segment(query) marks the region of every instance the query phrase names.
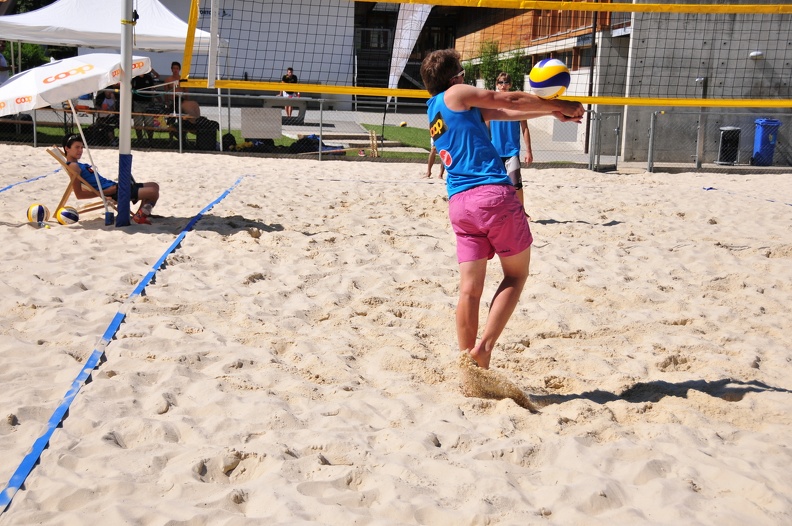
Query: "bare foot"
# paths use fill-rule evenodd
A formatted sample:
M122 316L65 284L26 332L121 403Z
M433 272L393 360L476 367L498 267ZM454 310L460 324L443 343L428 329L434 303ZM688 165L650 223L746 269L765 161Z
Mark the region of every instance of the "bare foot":
M485 369L489 369L489 365L492 351L488 351L480 347L476 347L468 352L468 353L478 365L481 368Z

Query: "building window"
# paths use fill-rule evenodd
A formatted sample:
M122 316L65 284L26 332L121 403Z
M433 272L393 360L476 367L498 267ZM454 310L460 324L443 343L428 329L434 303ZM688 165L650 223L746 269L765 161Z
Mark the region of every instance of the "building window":
M572 50L567 50L569 51L564 51L554 52L552 57L564 62L568 68L572 69L572 64L573 54Z
M587 68L591 67L592 63L592 47L587 47L585 48L576 48L577 62L575 69L583 68Z
M391 31L387 29L373 28L359 28L355 30L356 44L356 48L359 50L388 50L391 46Z

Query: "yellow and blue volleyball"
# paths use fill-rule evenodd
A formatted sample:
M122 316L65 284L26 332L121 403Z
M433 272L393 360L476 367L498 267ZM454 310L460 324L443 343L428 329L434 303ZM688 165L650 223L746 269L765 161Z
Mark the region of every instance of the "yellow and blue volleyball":
M77 223L79 220L79 213L75 208L68 206L57 209L55 216L58 222L63 225L67 225Z
M544 59L537 63L532 69L529 74L529 83L532 90L538 97L545 99L551 99L562 95L569 86L571 78L567 66L561 61L557 59Z
M38 203L34 203L28 208L27 213L27 217L28 221L36 223L48 221L50 217L50 213L47 207L43 205Z

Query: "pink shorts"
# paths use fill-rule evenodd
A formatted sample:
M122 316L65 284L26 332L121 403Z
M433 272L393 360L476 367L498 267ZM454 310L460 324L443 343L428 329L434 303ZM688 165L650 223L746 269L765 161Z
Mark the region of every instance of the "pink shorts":
M529 247L533 240L529 225L522 206L517 198L515 188L508 185L483 185L456 194L449 200L449 217L457 239L457 257L459 263L493 258L496 253L502 258L518 254Z

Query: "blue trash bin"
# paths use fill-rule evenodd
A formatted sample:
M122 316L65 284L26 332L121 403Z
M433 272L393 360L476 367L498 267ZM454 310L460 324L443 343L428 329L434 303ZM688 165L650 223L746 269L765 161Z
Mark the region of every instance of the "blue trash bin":
M755 132L753 154L751 160L751 165L764 166L768 166L772 165L775 145L777 141L778 130L781 124L780 120L770 119L757 119L755 122L756 127Z

